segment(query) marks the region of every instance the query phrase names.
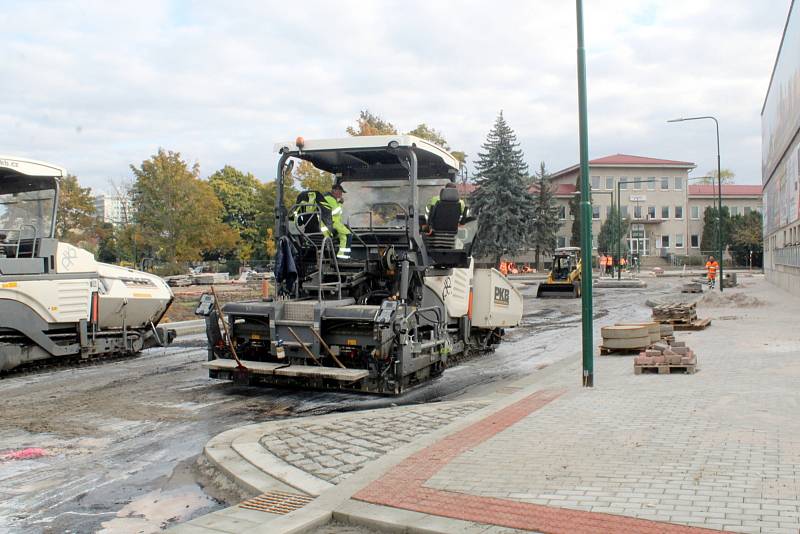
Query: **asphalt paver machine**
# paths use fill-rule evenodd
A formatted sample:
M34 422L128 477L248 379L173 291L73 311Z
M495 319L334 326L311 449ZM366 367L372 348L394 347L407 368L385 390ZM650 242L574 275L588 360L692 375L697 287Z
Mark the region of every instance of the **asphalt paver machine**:
M522 314L522 296L498 270L475 267L471 251L478 224L464 215L456 188L444 187L455 180L459 162L442 148L414 136L390 135L279 143L274 147L279 157L277 180L276 236L279 253L276 276L278 294L273 298L217 305L212 294L204 295L196 313L206 316L210 377L316 389L344 389L394 395L442 373L446 367L471 351L490 350L502 340L504 329L519 324ZM324 216L306 194L293 206L283 205L284 181L294 161L300 159L335 175L335 181L344 187L343 220L351 231L351 259L337 259L336 238L319 230ZM425 216L425 206L435 194L441 198Z
M554 250L552 267L547 279L537 286L537 298L578 298L581 294L581 270L580 247L561 247Z
M133 354L147 347L170 344L174 337L174 331L157 326L173 299L173 293L162 279L152 274L98 262L90 252L55 238L59 180L67 175L63 168L50 164L18 157L0 156L0 372L41 360L74 358L83 359L106 355Z

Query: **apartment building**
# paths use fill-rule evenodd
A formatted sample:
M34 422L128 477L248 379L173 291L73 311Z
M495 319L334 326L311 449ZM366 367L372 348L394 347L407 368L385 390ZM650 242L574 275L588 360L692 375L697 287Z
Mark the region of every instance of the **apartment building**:
M696 165L691 162L621 154L616 154L589 161L592 197L594 249L597 253L597 237L603 224L610 214L612 202L616 205L618 193L622 216L632 220L626 237L630 251L639 255L645 265L662 263L671 256L692 256L707 253L700 250L704 210L715 203L716 187L709 185L693 185L689 173ZM558 246L569 246L573 216L569 211L569 200L577 195L578 164L551 175L559 206L559 215L563 222L558 234ZM724 185L722 191L723 205L729 206L732 214L745 213L751 210L761 211L761 186Z
M94 197L94 206L96 215L104 222L108 222L116 225L120 225L132 221L133 215L133 207L130 198L124 197L120 195L113 195L101 194Z

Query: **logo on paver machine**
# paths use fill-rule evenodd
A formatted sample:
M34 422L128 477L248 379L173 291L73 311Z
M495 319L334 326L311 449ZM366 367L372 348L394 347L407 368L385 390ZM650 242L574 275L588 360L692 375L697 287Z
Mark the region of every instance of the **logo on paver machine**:
M510 290L507 288L499 287L495 287L494 292L494 300L495 304L503 305L505 306L509 305L510 295Z

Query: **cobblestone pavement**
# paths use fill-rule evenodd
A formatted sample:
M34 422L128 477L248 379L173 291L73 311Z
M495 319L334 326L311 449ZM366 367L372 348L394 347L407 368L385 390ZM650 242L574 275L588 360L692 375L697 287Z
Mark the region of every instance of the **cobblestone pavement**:
M279 431L263 437L260 442L269 452L291 465L333 484L337 484L354 473L366 463L406 444L423 434L442 428L453 421L487 405L487 403L475 401L401 407L365 412L314 423L292 422L281 427Z
M700 316L716 319L709 330L677 335L698 353L699 373L692 375L633 375L631 357L604 357L596 359L595 388L586 391L573 388L560 398L524 415L510 426L467 448L435 452L434 457L452 455L415 493L399 500L393 496L409 477L418 479L423 464L389 474L363 495L371 502L431 513L430 499L439 499L442 515L478 521L476 507L489 505L506 511L515 509L535 522L546 516L563 527L565 521L605 521L615 517L627 521L657 521L654 532L666 531L666 523L745 533L797 534L800 529L800 400L797 385L800 381L799 336L794 326L800 305L761 280L743 291L766 302L764 306L750 309L732 306L697 309ZM553 377L551 387L574 384L580 370L574 366ZM643 532L647 524L639 522L633 531ZM728 290L725 298L734 297L739 290ZM488 515L485 522L504 519ZM472 498L474 508L464 508ZM459 499L448 504L449 495Z

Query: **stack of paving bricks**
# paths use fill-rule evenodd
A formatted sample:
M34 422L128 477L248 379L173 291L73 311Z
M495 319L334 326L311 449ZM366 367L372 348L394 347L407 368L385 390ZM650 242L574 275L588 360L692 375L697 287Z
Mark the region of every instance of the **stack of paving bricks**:
M670 374L673 370L682 371L687 374L694 374L696 370L696 357L693 351L687 347L684 342L673 341L672 344L658 343L654 344L646 350L641 352L634 360L634 373L638 375L644 372L654 372L660 374Z
M653 320L662 323L671 324L680 323L684 323L688 324L694 322L697 318L696 307L696 303L675 303L666 305L654 306L652 314Z

